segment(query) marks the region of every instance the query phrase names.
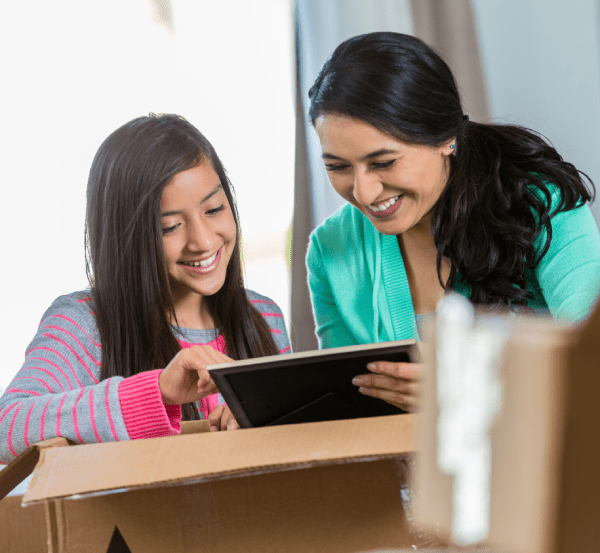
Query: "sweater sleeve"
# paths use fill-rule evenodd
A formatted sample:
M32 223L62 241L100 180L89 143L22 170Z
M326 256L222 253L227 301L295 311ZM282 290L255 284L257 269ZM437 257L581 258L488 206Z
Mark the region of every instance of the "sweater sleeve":
M585 205L572 210L559 213L552 218L552 235L550 247L536 268L535 273L551 315L555 318L574 322L582 320L589 315L596 302L600 288L600 235L589 206ZM538 249L546 242L546 232L540 235ZM553 203L558 200L557 192L553 191Z
M308 282L316 327L316 332L320 348L328 348L354 345L358 343L353 334L345 322L333 296L330 283L325 270L319 242L317 236L314 232L310 238L307 255Z
M174 407L166 407L162 402L158 385L158 371L143 373L128 378L114 377L100 381L101 349L94 315L90 307L90 298L78 293L57 299L45 313L34 338L27 349L24 363L0 399L0 462L8 463L34 443L60 436L77 443L94 443L177 433L179 429L180 411Z
M280 353L291 353L291 346L283 314L278 305L272 299L247 289L247 296L250 303L264 318L271 331L275 343L279 349Z

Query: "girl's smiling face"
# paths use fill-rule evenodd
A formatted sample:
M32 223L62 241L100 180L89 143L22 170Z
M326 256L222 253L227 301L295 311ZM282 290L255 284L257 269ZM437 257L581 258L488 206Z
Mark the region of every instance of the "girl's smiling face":
M182 314L182 309L202 309L202 298L214 294L220 290L225 281L227 267L236 243L237 231L233 214L223 187L218 176L209 161L204 160L200 165L176 174L163 190L161 202L163 246L176 313L191 321L193 316Z
M331 184L337 193L364 213L381 233L391 235L401 234L411 229L430 230L430 212L441 195L448 180L450 147L454 140L437 148L406 143L380 131L373 126L361 120L340 115L320 115L315 122L315 127L321 143L322 154Z

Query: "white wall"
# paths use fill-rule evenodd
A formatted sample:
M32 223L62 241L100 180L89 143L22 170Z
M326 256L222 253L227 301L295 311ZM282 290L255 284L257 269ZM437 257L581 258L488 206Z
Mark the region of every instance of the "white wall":
M0 18L2 132L0 136L0 180L4 231L1 239L0 306L0 389L4 388L22 364L26 347L34 335L42 315L56 296L85 288L83 237L87 175L95 152L106 136L128 120L151 111L180 113L198 127L214 145L236 189L243 233L249 287L274 299L289 317L289 277L284 255L285 233L291 224L293 196L294 129L293 66L293 24L291 0L172 0L173 32L158 21L150 0L63 0L40 2L4 2ZM262 247L268 233L270 249Z

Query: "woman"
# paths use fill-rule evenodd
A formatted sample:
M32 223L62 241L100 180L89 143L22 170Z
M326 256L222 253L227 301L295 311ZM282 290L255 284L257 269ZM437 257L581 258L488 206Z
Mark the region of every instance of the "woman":
M321 347L330 347L419 337L421 322L434 313L436 302L451 288L479 304L551 313L554 318L579 321L591 311L600 285L600 237L587 203L593 199L594 187L588 177L569 164L539 134L519 126L475 124L463 113L456 84L448 66L432 49L415 37L394 33L375 33L355 37L341 44L326 63L310 91L310 116L321 143L323 157L332 187L350 203L324 222L311 236L307 259L311 294ZM417 407L420 365L381 363L367 367L372 372L354 380L360 391L411 411Z
M212 430L238 427L216 389L205 366L210 364L289 351L289 343L281 311L270 299L243 288L238 218L231 186L218 156L206 138L188 122L177 115L153 115L132 120L109 135L97 152L90 173L87 192L86 263L91 289L59 297L48 309L29 348L23 365L0 400L0 436L0 462L9 462L31 444L60 435L80 444L178 434L182 418L209 418Z

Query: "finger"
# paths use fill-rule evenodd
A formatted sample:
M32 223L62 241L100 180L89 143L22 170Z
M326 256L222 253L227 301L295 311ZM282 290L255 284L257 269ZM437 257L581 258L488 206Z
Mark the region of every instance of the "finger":
M212 378L205 368L198 371L197 392L199 395L199 399L213 394L218 393L218 389Z
M385 361L378 361L367 364L367 369L372 372L379 374L386 374L397 378L401 378L409 380L417 380L421 378L423 367L421 363L389 362Z
M407 394L413 393L414 390L420 388L420 383L416 381L410 381L408 380L395 378L391 376L383 375L366 374L355 377L351 382L356 386L371 388L375 388Z
M207 365L223 363L234 361L231 358L208 345L203 345L201 346L193 346L194 353Z
M220 420L220 430L224 431L227 430L228 423L230 418L231 418L231 412L228 407L225 406L223 413Z
M406 395L393 391L374 388L363 388L359 388L359 392L370 397L377 398L406 411L412 412L418 410L418 397L410 395Z
M240 429L240 427L232 413L228 419L227 430L229 431L236 430Z
M209 415L209 427L211 432L217 431L220 429L222 416L223 415L224 407L223 405L217 405Z

